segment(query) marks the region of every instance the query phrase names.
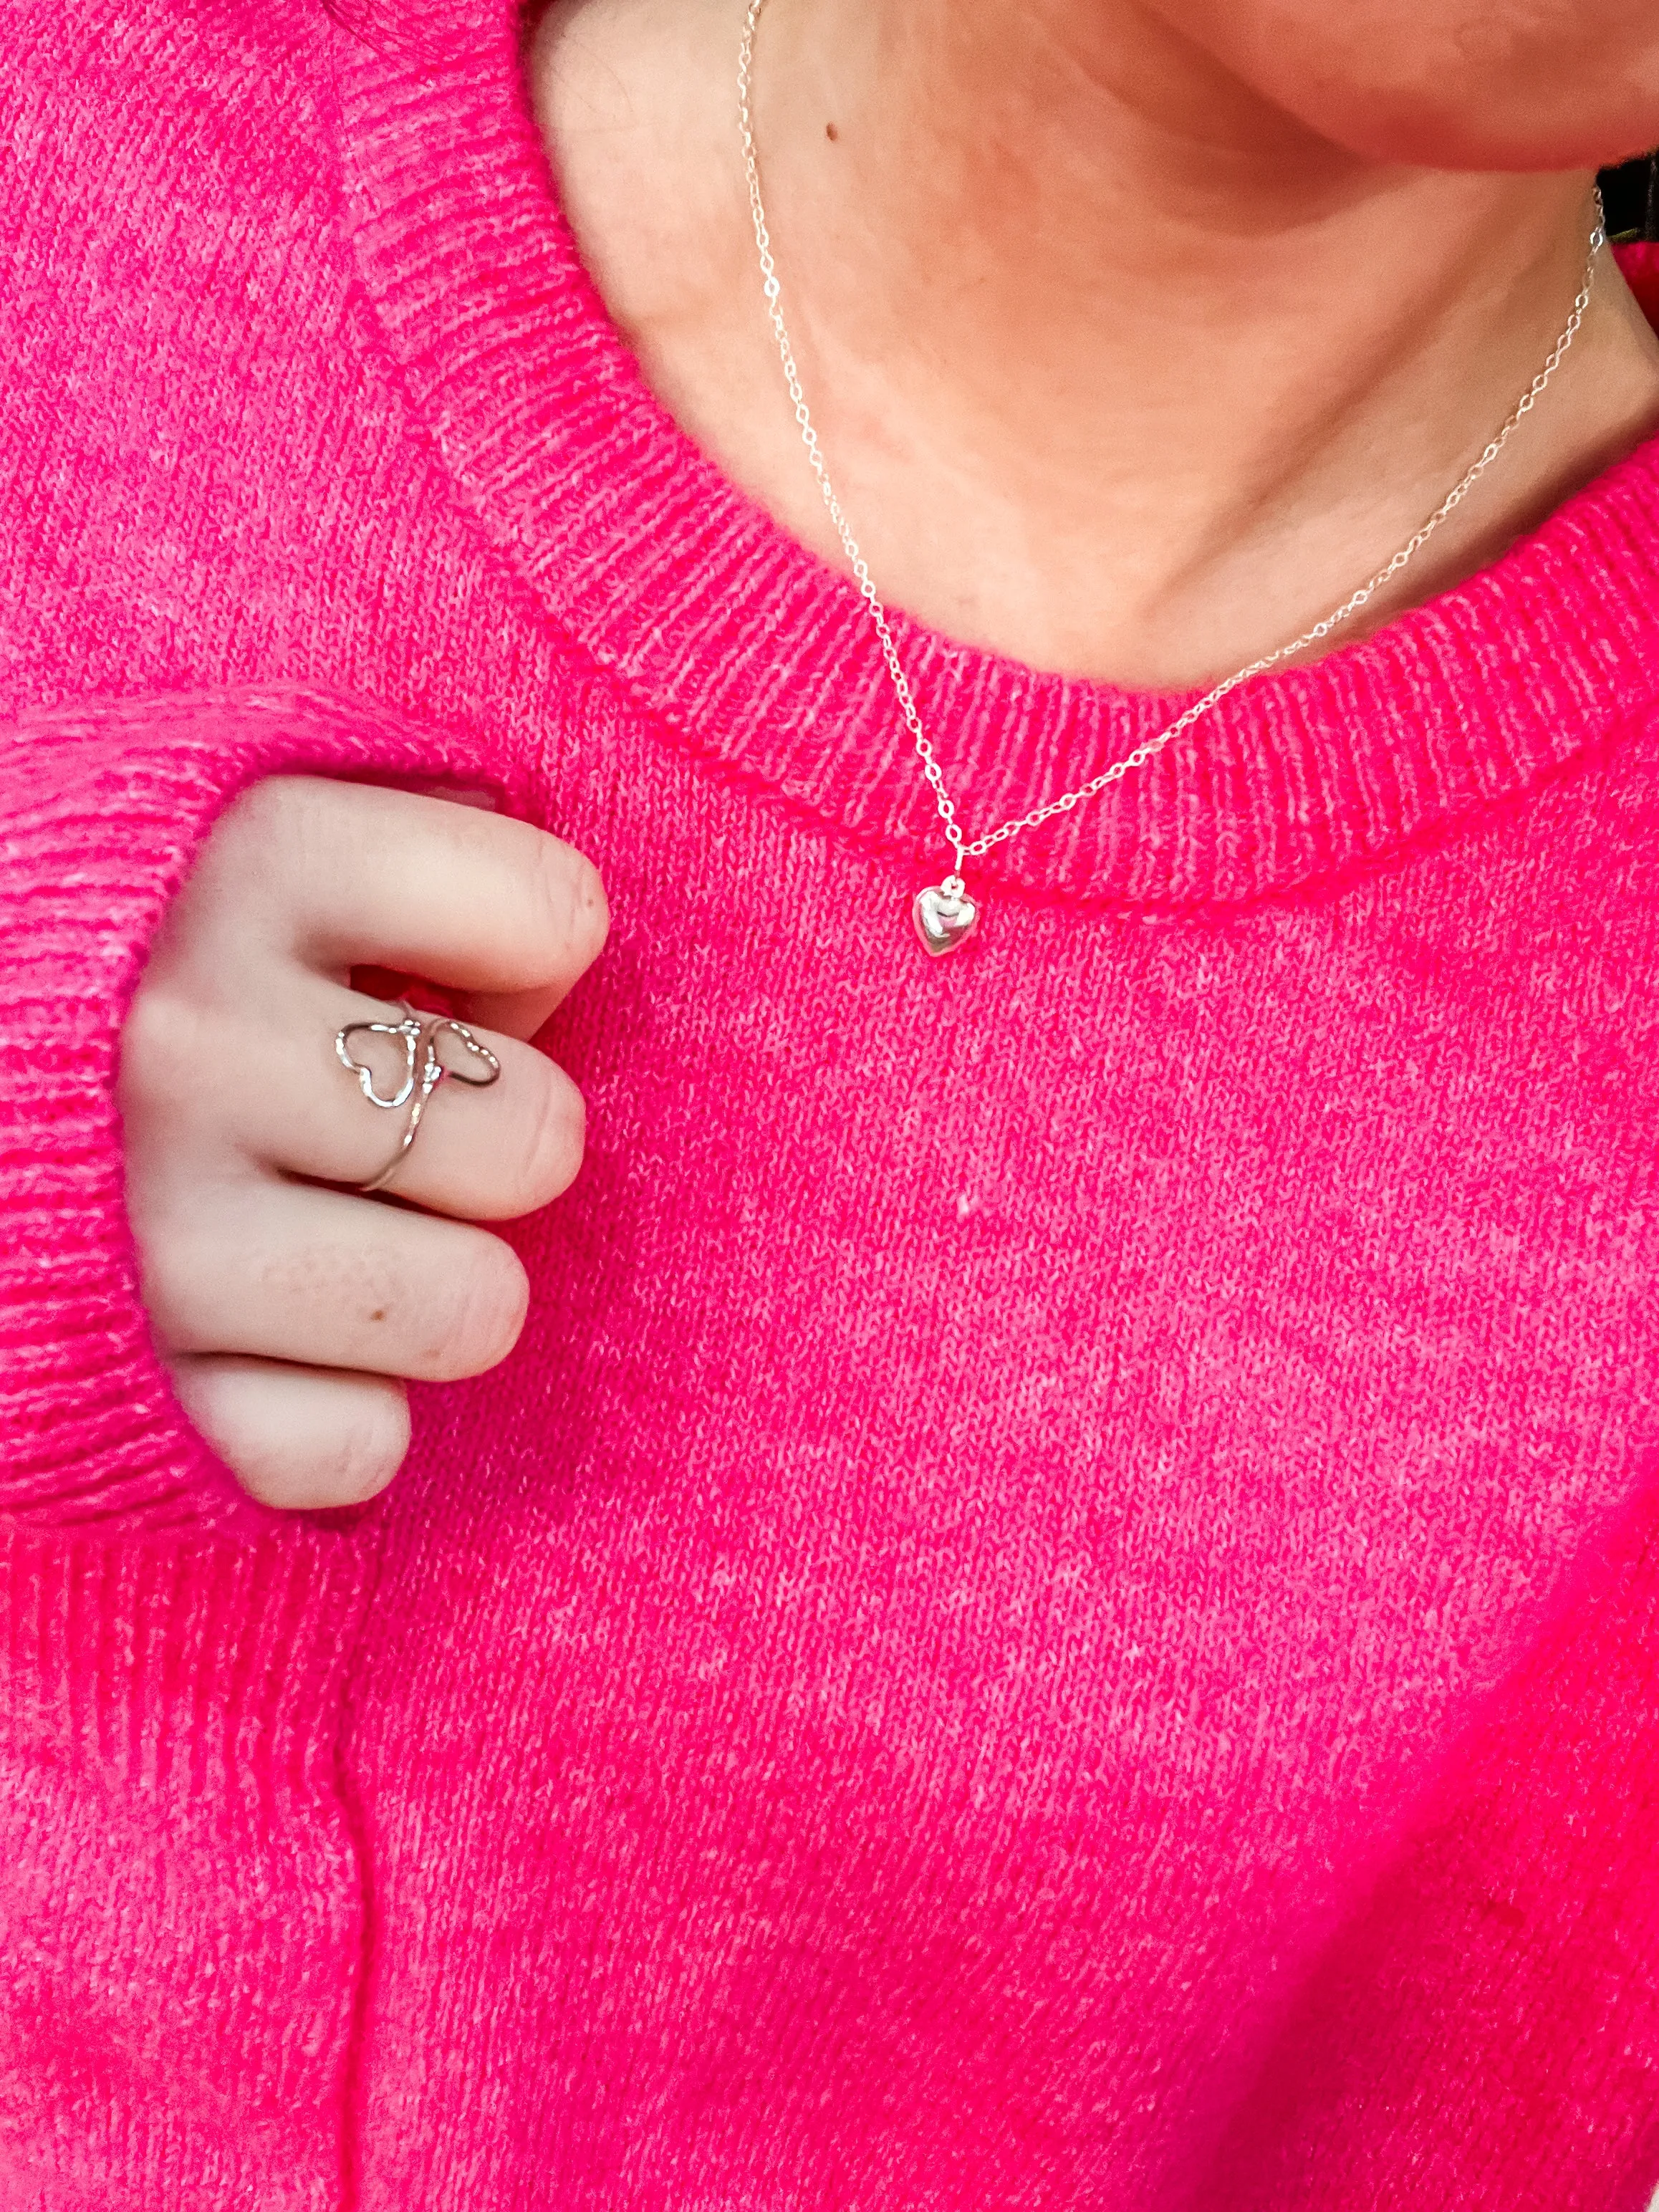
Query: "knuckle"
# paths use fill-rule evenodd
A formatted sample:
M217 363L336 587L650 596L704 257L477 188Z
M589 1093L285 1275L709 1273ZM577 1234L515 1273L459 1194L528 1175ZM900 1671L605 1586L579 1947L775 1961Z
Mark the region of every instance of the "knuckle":
M243 1330L258 1328L265 1304L257 1288L252 1293L238 1261L238 1230L212 1201L216 1193L163 1172L149 1189L129 1188L129 1209L139 1255L144 1304L157 1340L176 1353L204 1353L224 1350Z
M188 1228L179 1220L179 1212L164 1184L152 1190L146 1183L134 1190L130 1181L128 1210L137 1251L143 1304L158 1342L181 1352L204 1349L209 1333L203 1326L200 1273L194 1262Z
M174 1105L186 1093L212 1049L211 1021L202 1006L188 996L158 982L141 986L130 1008L121 1032L119 1053L122 1103L125 1112Z
M485 1371L509 1354L521 1331L528 1308L529 1285L523 1266L507 1243L481 1230L458 1231L466 1239L466 1256L448 1272L448 1302L421 1360L420 1371L431 1380L455 1380Z
M331 787L321 780L289 775L263 778L243 790L222 815L209 842L218 855L245 842L262 853L275 845L305 840L307 821L313 816L319 799Z

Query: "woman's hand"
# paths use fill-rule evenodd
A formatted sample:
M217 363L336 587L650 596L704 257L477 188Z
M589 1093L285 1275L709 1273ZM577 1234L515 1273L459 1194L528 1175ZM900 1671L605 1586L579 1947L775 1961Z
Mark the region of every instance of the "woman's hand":
M535 828L451 801L301 776L260 784L228 810L161 931L123 1034L120 1088L131 1210L151 1324L188 1415L254 1497L285 1509L339 1505L370 1497L396 1473L409 1441L404 1377L445 1381L483 1371L515 1343L526 1310L527 1279L510 1247L467 1219L507 1219L541 1206L569 1185L582 1158L583 1101L566 1075L526 1042L601 950L608 923L599 875L579 854ZM421 976L466 994L462 1012L503 1069L492 1088L441 1082L390 1187L403 1206L356 1194L395 1152L405 1115L374 1110L336 1055L335 1034L346 1022L398 1018L349 986L351 970L367 967ZM379 1087L402 1072L397 1040L392 1047Z

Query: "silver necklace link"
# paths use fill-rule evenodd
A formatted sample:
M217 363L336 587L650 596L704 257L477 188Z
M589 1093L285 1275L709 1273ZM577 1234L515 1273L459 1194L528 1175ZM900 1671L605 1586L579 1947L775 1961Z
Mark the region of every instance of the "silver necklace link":
M872 621L888 673L954 859L954 872L936 891L917 895L917 927L931 951L951 950L970 933L978 915L964 893L962 867L1011 837L1069 812L1146 763L1243 684L1323 641L1358 612L1407 567L1501 455L1525 417L1536 407L1580 330L1590 302L1597 263L1606 240L1604 211L1598 190L1583 273L1569 318L1543 363L1498 431L1432 514L1391 558L1334 610L1301 635L1248 664L1214 685L1173 720L1085 783L975 838L965 834L920 714L883 602L832 483L806 400L781 303L781 294L763 200L751 108L755 37L766 0L748 0L738 61L739 118L749 201L768 316L799 430L820 493ZM948 932L927 927L921 908L932 897L949 927L952 908L966 911L966 925Z

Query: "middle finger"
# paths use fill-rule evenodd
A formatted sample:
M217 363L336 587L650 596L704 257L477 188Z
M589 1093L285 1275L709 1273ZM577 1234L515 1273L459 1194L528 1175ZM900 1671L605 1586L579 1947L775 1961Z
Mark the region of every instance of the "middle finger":
M443 1213L474 1219L507 1219L537 1209L567 1188L580 1166L586 1121L582 1095L568 1077L534 1046L468 1024L471 1034L501 1062L501 1078L485 1088L448 1075L427 1101L417 1133L386 1186L390 1194ZM251 1158L288 1174L349 1186L368 1183L396 1156L410 1106L383 1111L370 1103L336 1052L336 1033L349 1022L398 1022L398 1010L307 975L296 983L284 1016L251 1019L240 1011L231 1017L239 1032L231 1047L246 1079L237 1129L240 1147ZM400 1039L359 1034L349 1040L353 1054L372 1066L380 1094L392 1095L405 1067ZM469 1064L459 1039L440 1038L441 1058L451 1067Z

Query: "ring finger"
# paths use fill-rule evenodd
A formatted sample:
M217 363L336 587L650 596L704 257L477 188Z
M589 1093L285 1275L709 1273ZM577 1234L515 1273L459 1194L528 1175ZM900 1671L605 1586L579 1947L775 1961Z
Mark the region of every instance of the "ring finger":
M374 1206L337 1192L246 1180L225 1182L193 1180L170 1193L165 1236L155 1241L145 1273L145 1295L160 1343L169 1356L234 1353L309 1366L444 1382L482 1372L504 1358L516 1340L526 1310L527 1284L522 1265L503 1239L478 1228L395 1207Z

